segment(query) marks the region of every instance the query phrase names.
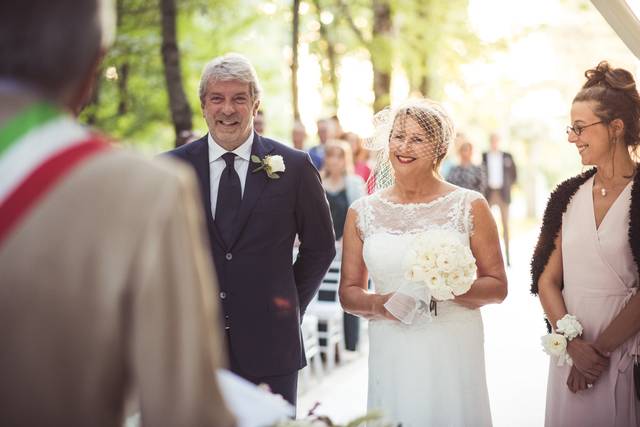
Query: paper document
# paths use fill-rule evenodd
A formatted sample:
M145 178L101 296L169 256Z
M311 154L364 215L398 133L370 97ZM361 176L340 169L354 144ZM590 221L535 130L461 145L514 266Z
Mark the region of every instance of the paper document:
M281 397L268 392L258 387L252 383L226 370L218 369L217 376L221 390L229 408L236 418L237 422L237 427L261 427L270 426L281 420L294 415L294 408L286 401Z

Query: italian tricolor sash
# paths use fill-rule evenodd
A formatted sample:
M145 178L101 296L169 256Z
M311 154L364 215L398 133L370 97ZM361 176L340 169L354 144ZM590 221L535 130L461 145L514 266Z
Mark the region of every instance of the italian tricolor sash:
M103 139L80 126L71 118L61 113L51 105L40 103L26 109L0 128L0 247L9 233L41 198L54 188L55 184L85 160L107 148L108 144Z

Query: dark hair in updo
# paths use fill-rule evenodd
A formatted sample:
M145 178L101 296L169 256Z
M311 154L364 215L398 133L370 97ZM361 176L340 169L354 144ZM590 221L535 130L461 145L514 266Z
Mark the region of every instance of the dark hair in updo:
M595 101L597 104L593 113L606 124L618 118L624 122L624 142L626 146L636 149L640 142L640 98L633 75L627 70L620 68L612 68L607 61L601 61L595 69L590 69L585 72L586 82L575 97L573 102L588 101Z

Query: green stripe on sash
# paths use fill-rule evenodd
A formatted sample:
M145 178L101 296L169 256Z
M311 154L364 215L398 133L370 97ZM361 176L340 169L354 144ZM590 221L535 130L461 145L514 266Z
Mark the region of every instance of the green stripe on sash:
M61 114L58 109L51 105L46 103L37 103L30 106L8 121L4 126L0 127L0 157L12 145L33 129L40 126Z

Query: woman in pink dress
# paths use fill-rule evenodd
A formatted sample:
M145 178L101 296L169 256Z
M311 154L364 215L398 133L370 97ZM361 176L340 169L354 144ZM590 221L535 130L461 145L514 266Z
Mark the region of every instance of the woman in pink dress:
M341 137L351 145L353 156L354 172L361 177L366 182L369 178L371 171L371 169L368 164L369 151L364 149L362 140L359 135L352 132L347 132Z
M631 154L638 146L640 135L640 98L632 74L623 69L610 67L604 60L597 67L586 72L587 81L574 99L571 110L571 126L567 127L568 141L576 147L583 164L596 167L559 185L550 198L544 217L542 229L532 260L533 293L538 294L548 322L555 335L549 335L546 348L552 355L549 371L545 425L549 427L594 426L640 426L640 405L634 385L634 362L640 351L640 295L636 294L639 284L640 244L640 179Z

